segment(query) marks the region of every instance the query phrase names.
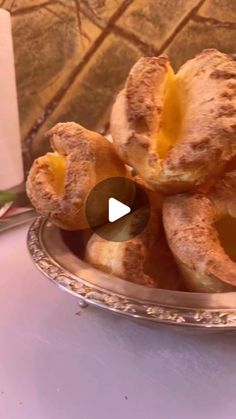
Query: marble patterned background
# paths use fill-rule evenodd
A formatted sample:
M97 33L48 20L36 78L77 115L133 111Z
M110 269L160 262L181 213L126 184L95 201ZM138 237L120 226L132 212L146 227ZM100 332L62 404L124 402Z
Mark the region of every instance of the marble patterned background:
M77 121L88 128L104 132L108 127L110 109L116 94L122 86L131 67L141 55L158 55L163 52L168 53L176 70L187 59L192 57L204 48L215 47L227 53L236 54L236 0L47 0L0 0L0 6L10 11L12 20L22 143L26 171L29 167L33 159L48 150L48 144L43 134L58 121Z

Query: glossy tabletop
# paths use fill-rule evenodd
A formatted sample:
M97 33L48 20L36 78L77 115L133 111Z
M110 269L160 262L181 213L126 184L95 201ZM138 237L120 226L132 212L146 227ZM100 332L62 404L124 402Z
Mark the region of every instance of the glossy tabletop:
M128 319L91 307L81 309L76 298L62 291L46 279L33 265L26 247L26 236L28 225L0 234L0 261L1 265L0 288L0 419L167 419L171 418L232 419L236 417L235 391L236 379L236 333L203 335L178 333L165 329L152 328Z

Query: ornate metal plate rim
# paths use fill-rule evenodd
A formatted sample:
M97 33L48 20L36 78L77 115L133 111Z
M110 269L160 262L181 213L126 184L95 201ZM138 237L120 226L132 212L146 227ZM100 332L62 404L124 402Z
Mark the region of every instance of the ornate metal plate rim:
M45 276L62 289L89 303L104 309L133 318L138 319L175 326L215 329L219 330L226 329L236 329L236 308L205 309L195 308L183 308L161 304L149 303L148 304L141 300L137 300L123 295L117 294L109 290L102 289L94 285L71 273L62 266L59 265L46 251L41 240L41 232L46 220L42 217L37 217L30 227L28 232L27 243L30 254L35 265Z

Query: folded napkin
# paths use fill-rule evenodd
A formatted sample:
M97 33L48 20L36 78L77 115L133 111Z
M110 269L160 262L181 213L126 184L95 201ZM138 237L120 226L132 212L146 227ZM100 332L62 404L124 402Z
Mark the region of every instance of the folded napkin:
M21 147L17 101L15 74L14 59L10 14L6 11L0 8L0 191L9 189L19 184L23 181L23 169Z

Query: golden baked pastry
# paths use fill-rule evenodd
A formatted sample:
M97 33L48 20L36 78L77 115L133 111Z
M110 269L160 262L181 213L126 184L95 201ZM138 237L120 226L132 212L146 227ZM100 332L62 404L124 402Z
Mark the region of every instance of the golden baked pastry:
M144 266L147 260L150 248L152 245L159 226L160 220L157 213L153 213L151 222L144 232L133 238L140 217L142 217L142 209L122 218L113 225L109 224L101 227L99 234L94 233L89 240L86 249L85 260L97 268L101 270L132 282L149 286L154 286L155 282L152 278L144 273ZM131 239L123 241L112 241L101 238L104 233L104 229L111 229L111 236L118 238L118 234L122 240L123 234Z
M156 189L168 193L182 192L197 187L224 171L224 167L236 154L236 62L228 56L214 49L208 49L184 64L175 75L167 56L162 56L149 58L145 57L140 59L131 70L126 82L125 88L119 93L112 110L111 119L111 132L117 152L124 162L132 166L145 181Z
M132 178L132 179L135 183L143 189L148 197L150 205L150 208L155 209L161 209L163 201L163 195L160 193L159 193L156 191L145 182L144 179L137 175Z
M26 185L28 195L33 205L39 213L47 217L61 228L73 230L79 229L87 227L85 208L86 198L93 187L102 180L112 177L125 177L127 173L126 169L124 165L116 154L112 144L99 134L88 130L73 122L59 123L49 131L48 135L53 152L40 157L34 161L29 173ZM98 205L98 220L100 220L100 213L107 210Z
M163 213L164 225L169 245L184 278L187 287L190 291L205 292L214 292L235 291L236 283L236 247L235 243L236 223L236 170L225 174L207 194L181 194L167 197L164 202L163 207Z
M134 234L143 215L141 209L121 219L113 225L109 224L101 227L99 233L104 234L104 229L109 229L111 232L111 237L117 237L119 233L121 238L128 232L130 235L130 239L125 241L116 241L106 240L96 233L92 235L87 244L85 256L85 260L100 270L134 283L154 287L170 289L179 289L181 282L173 257L166 242L161 223L161 212L156 210L151 211L150 221L142 233L136 236Z

